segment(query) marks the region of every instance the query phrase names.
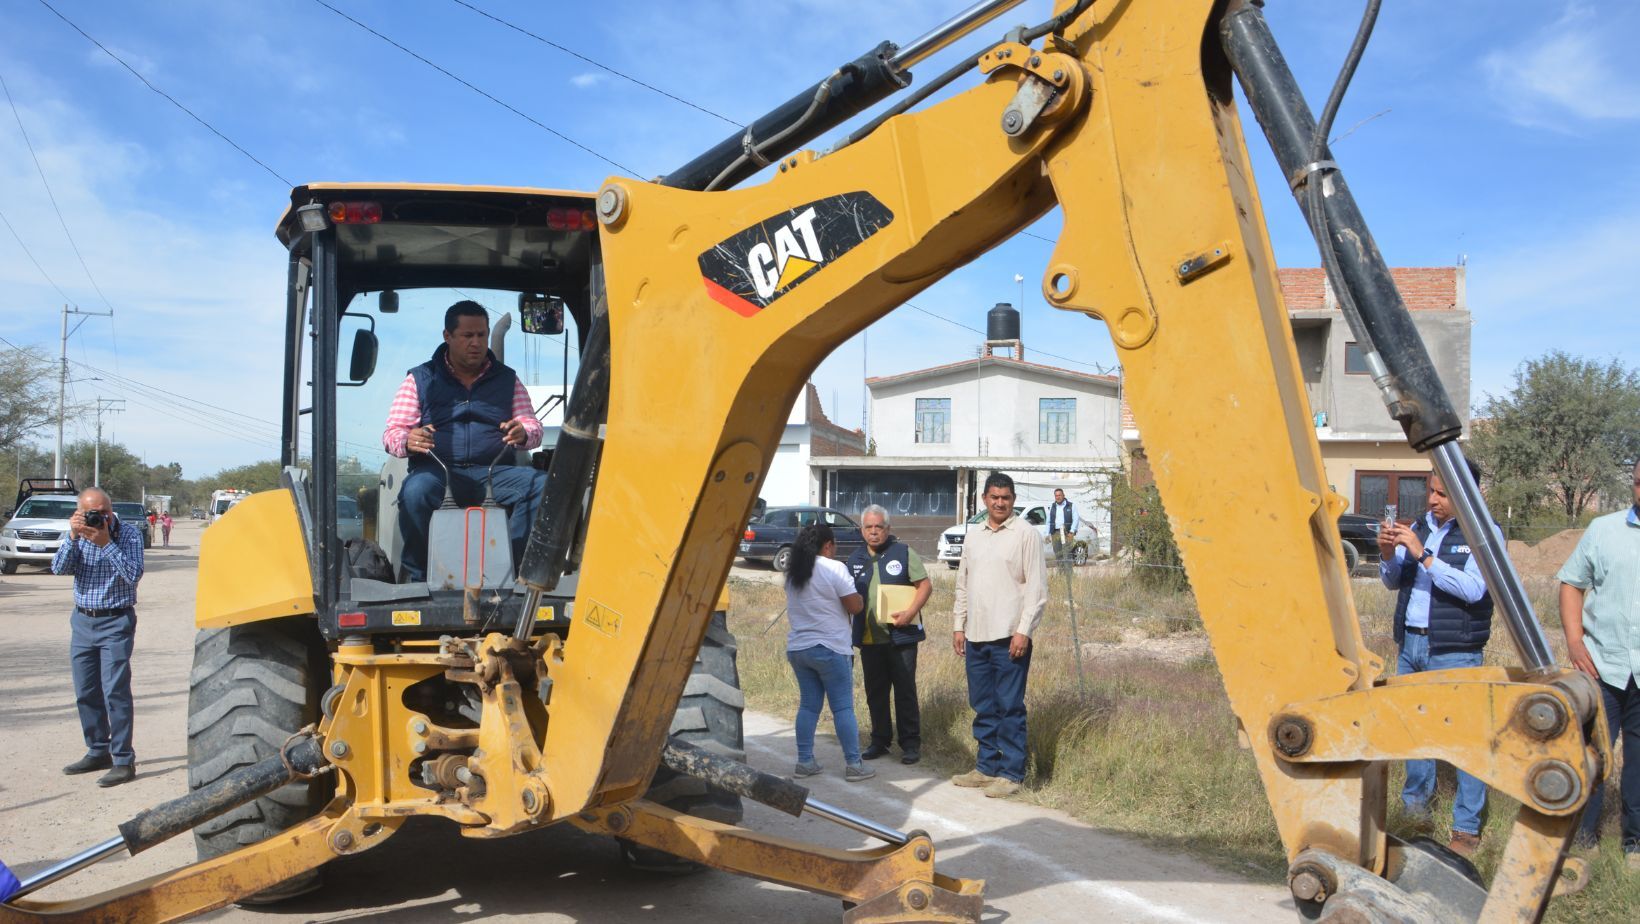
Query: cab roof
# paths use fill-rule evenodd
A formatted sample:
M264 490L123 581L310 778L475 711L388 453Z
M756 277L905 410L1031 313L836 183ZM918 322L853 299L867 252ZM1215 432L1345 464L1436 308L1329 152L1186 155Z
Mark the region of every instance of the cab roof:
M348 293L388 289L455 286L537 292L585 288L598 235L592 218L593 194L571 190L431 184L317 183L295 187L275 230L280 242L304 253L311 239L302 233L298 209L313 202L322 205L327 213L340 204L368 205L370 218L335 222L340 287Z

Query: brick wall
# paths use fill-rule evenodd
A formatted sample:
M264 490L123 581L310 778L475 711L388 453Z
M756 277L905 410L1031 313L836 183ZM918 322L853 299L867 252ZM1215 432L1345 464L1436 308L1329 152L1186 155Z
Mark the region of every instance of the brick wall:
M1409 310L1447 310L1464 307L1461 289L1461 267L1397 267L1391 269L1391 274L1405 301ZM1324 270L1318 268L1280 268L1277 273L1288 311L1323 310L1336 308L1327 301Z
M830 421L823 409L816 386L811 382L806 385L807 415L811 435L810 456L865 456L865 439L863 431L847 429Z

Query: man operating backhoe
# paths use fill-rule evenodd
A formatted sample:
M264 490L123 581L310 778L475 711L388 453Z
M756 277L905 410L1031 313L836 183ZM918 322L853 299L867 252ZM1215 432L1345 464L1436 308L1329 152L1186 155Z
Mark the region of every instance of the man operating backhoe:
M405 542L402 559L406 581L425 580L429 520L444 496L444 467L448 468L451 491L459 505L477 505L484 497L486 479L493 479L495 501L510 511L509 528L514 563L519 561L545 480L544 472L515 465L506 447L532 449L540 445L543 433L525 388L514 371L500 361L488 347L489 328L487 310L472 300L453 303L445 313L443 341L430 360L409 370L392 403L383 435L383 446L390 454L412 460L399 495L399 527Z

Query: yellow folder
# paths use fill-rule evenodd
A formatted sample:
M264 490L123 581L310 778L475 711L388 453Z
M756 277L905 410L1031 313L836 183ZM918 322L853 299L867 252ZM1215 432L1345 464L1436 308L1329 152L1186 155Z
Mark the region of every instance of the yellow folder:
M914 585L893 585L879 584L875 610L877 621L883 624L891 624L892 614L908 609L914 601L916 590Z

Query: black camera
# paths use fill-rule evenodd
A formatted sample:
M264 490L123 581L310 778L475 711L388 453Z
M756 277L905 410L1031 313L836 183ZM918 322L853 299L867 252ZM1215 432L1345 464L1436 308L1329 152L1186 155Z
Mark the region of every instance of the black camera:
M85 512L83 516L83 522L88 528L99 529L104 527L106 520L105 514L100 510L93 509Z

